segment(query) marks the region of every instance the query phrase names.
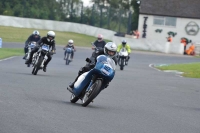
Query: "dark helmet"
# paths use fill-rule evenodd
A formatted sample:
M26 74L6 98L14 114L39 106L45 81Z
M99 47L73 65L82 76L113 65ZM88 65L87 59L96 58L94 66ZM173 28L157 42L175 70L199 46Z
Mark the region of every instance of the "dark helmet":
M122 45L125 46L127 42L126 40L122 40Z
M39 35L39 31L35 30L34 30L32 34L35 35L39 36L37 35Z

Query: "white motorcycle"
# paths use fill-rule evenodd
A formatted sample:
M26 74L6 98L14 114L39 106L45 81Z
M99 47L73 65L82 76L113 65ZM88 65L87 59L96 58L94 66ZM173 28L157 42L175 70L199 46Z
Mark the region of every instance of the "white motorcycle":
M120 70L123 70L125 65L126 65L126 61L128 57L128 52L125 47L123 47L118 54L118 63L120 67Z

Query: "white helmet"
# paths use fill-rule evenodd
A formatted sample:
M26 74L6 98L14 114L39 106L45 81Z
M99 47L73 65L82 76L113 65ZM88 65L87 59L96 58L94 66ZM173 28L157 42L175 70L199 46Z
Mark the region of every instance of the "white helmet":
M39 31L35 30L34 30L32 34L35 35L39 35Z
M55 32L53 31L48 31L47 36L47 40L50 41L54 40L55 36ZM51 39L50 40L50 38L51 38Z
M69 46L72 46L74 42L71 38L68 42Z
M104 46L104 51L105 55L106 55L112 58L116 55L117 47L117 45L113 42L109 42L105 44L107 45ZM111 52L111 53L110 54L110 52Z

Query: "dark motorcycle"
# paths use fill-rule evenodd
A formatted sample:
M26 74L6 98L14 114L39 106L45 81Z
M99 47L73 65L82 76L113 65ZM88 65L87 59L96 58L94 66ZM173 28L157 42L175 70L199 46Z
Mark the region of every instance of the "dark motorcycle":
M28 44L30 45L26 46L28 47L28 51L25 56L25 61L29 60L30 56L30 54L33 48L36 46L36 42L32 42ZM30 64L27 64L27 67L30 67Z
M34 53L32 59L32 63L33 67L32 74L37 75L38 70L43 69L44 65L44 63L48 58L47 54L49 53L49 46L45 44L43 46L42 44L42 48L41 46L38 51Z

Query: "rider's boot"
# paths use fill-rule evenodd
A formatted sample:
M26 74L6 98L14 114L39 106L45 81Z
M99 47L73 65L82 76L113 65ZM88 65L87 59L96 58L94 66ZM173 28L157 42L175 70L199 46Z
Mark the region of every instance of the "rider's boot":
M25 56L24 54L23 59L26 59L26 55Z
M78 75L74 81L75 82L73 82L66 88L72 93L73 93L74 85L75 83L78 79L80 75Z
M32 60L31 56L28 60L26 60L25 64L30 64Z
M44 66L43 69L44 73L45 72L47 71L46 67L48 66Z
M82 67L79 71L78 75L74 81L75 82L73 82L67 87L67 91L68 90L72 93L73 93L74 85L75 83L78 79L80 75L84 72Z

